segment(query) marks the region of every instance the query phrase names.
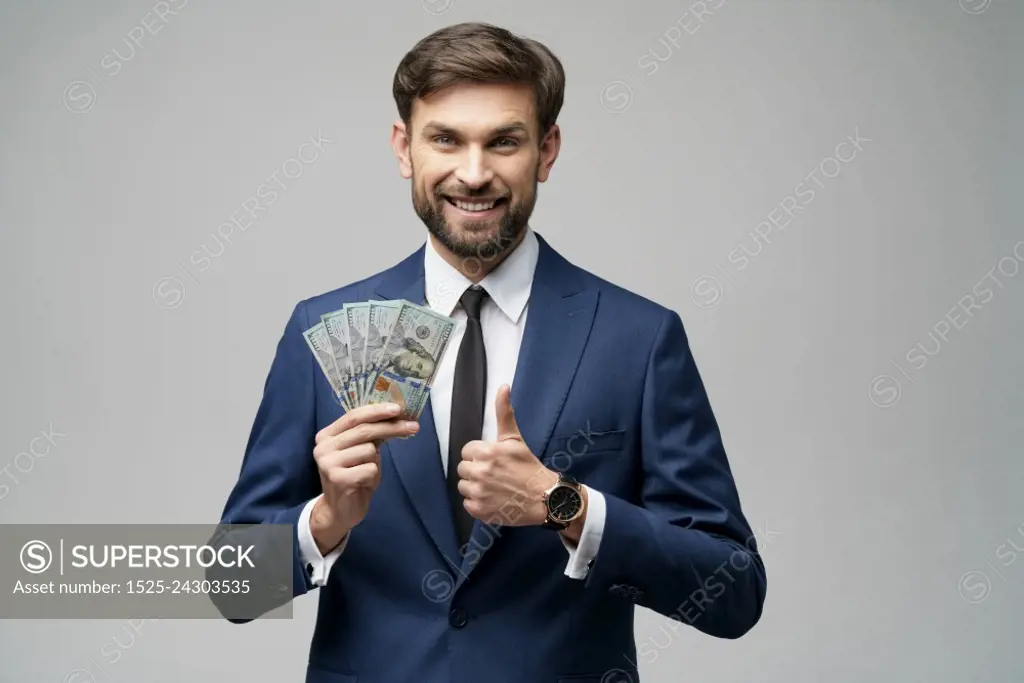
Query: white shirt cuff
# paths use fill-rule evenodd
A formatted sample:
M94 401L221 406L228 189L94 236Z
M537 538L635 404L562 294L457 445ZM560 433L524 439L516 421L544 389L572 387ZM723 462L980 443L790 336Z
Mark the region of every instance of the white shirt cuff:
M310 526L310 517L312 509L322 494L307 503L301 512L298 522L297 532L302 559L313 584L321 587L325 585L332 567L347 545L349 535L345 536L339 546L325 556L321 554L313 537Z
M588 506L587 513L579 544L574 547L563 535L558 534L570 556L564 574L569 577L575 579L584 579L588 574L591 563L596 556L599 548L604 529L606 516L606 503L602 494L587 487L588 497Z

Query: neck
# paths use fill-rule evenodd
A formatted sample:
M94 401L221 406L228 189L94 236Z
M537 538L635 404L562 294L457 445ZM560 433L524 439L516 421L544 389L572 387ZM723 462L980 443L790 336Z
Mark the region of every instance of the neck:
M445 261L475 284L477 284L498 267L521 243L528 231L524 229L516 239L497 255L489 255L487 249L479 250L479 255L467 257L461 256L454 253L442 244L431 234L429 238L434 249Z

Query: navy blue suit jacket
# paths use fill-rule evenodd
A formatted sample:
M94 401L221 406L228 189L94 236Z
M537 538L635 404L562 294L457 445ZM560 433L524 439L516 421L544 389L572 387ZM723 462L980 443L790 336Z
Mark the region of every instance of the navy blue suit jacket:
M353 529L347 546L319 593L319 609L307 668L307 683L486 683L598 682L606 672L621 669L637 681L633 612L638 604L718 638L739 638L759 621L766 592L766 572L741 506L720 433L678 314L603 280L563 259L538 233L540 249L511 399L525 443L550 469L565 470L606 497L607 514L601 549L583 581L563 575L568 556L556 532L537 527L500 527L477 522L469 544L460 550L451 517L430 403L423 411L418 435L386 443L381 449L382 481L363 522ZM312 454L315 434L343 414L301 333L347 302L395 298L424 303L423 246L397 265L367 279L297 304L280 339L235 485L222 515L222 524L297 523L302 507L322 490ZM314 590L294 539L294 597Z

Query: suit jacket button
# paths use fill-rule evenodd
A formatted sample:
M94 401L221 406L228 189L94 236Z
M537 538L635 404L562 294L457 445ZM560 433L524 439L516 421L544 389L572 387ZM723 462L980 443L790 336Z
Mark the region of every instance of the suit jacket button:
M468 622L468 615L464 609L456 608L451 610L449 617L449 621L452 626L456 628L463 628Z

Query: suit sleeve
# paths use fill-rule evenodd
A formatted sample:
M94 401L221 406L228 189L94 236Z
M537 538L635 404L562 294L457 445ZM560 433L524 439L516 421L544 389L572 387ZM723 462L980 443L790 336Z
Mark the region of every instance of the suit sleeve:
M759 621L766 592L766 572L752 531L744 516L719 429L678 313L669 311L659 328L649 357L643 391L640 424L641 478L639 505L605 492L606 516L601 549L587 578L587 586L630 598L636 603L718 638L739 638Z
M305 504L322 492L313 454L316 430L315 413L314 359L302 335L309 325L304 303L299 303L293 311L278 344L244 453L238 479L229 496L221 517L221 524L287 524L292 526L293 599L313 588L302 557L298 535L298 522Z

